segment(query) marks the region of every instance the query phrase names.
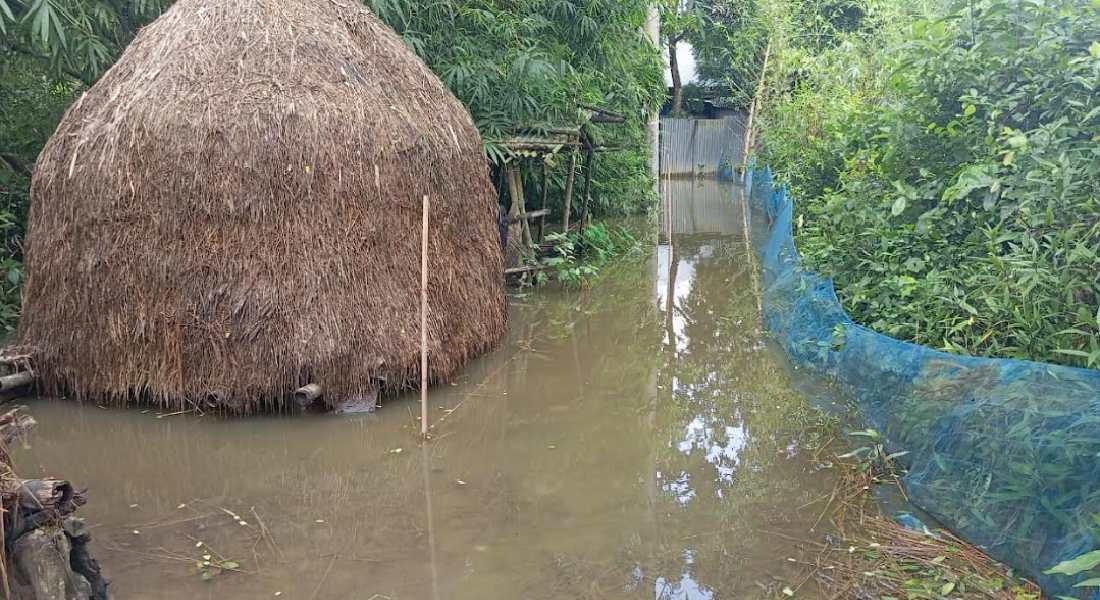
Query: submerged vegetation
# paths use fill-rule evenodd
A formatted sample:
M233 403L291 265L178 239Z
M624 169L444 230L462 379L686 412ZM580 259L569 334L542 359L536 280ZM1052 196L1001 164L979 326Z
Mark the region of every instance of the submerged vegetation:
M1089 0L978 0L969 2L916 4L891 0L851 0L839 14L845 19L808 26L797 37L771 20L775 60L768 70L760 160L776 169L797 197L796 238L810 267L834 277L841 300L854 319L889 335L958 353L1042 360L1084 367L1100 367L1100 104L1100 4Z

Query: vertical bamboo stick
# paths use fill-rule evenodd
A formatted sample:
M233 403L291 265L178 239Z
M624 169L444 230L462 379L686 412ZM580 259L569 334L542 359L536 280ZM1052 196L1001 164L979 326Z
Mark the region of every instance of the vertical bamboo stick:
M545 211L548 197L548 164L544 158L542 165L542 171L541 180L542 188L540 210ZM545 214L539 217L537 242L541 245L544 242Z
M572 200L575 182L576 167L577 161L577 154L575 149L571 154L570 165L567 175L565 194L563 220L562 233L568 233L570 225L570 219L572 207Z
M427 321L428 302L427 298L428 262L427 258L428 252L429 212L429 196L424 194L423 199L421 277L421 309L420 322L421 344L421 432L423 437L428 438L428 398L427 394L428 386Z
M439 600L440 596L438 583L439 579L436 551L436 540L434 526L434 515L432 499L432 488L430 479L429 456L429 449L427 444L421 444L422 472L426 505L428 537L429 553L429 561L433 600Z
M742 162L741 168L743 173L747 170L748 156L754 142L755 125L754 121L764 89L765 82L771 47L770 40L766 47L762 65L762 69L751 105L747 125L745 129Z
M591 195L591 189L592 173L594 158L594 152L590 145L586 151L585 166L585 178L584 182L582 203L580 217L580 230L583 232L588 225L588 213Z

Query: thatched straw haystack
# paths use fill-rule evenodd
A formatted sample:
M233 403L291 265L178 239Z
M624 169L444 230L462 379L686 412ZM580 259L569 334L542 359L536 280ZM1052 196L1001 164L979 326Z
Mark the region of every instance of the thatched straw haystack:
M151 400L173 409L212 398L233 412L278 407L298 385L319 381L332 401L355 397L378 385L397 390L418 381L421 197L431 196L429 350L431 378L441 380L499 340L506 324L496 202L480 137L465 109L395 33L354 0L182 0L140 33L116 65L67 112L39 159L33 180L21 341L36 348L36 366L47 391L117 402Z

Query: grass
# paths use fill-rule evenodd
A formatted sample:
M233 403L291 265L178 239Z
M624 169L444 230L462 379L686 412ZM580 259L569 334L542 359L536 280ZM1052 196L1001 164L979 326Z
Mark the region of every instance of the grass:
M900 485L896 472L883 473L872 465L844 463L837 466L842 471L826 511L830 511L835 533L827 536L823 542L803 546L801 557L793 559L805 568L803 584L813 580L829 599L926 600L1040 600L1041 594L1037 584L1016 577L1010 568L985 555L981 550L943 529L915 530L902 525L882 512L870 493L877 485ZM788 586L782 594L787 597L795 596L796 591Z

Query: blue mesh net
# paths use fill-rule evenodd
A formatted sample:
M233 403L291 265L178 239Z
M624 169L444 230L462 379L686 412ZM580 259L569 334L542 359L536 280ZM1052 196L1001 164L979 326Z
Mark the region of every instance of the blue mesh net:
M763 265L765 321L795 364L811 368L839 382L853 394L864 420L881 433L890 451L908 450L904 483L911 501L987 553L1037 580L1047 594L1100 599L1094 589L1072 588L1081 578L1042 574L1045 569L1098 547L1094 515L1100 514L1100 372L1027 361L957 356L889 338L854 323L842 309L830 280L803 269L792 235L793 203L785 188L776 188L769 170L752 170L748 177L748 196L755 216L768 218L767 236L757 246Z

